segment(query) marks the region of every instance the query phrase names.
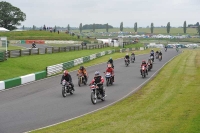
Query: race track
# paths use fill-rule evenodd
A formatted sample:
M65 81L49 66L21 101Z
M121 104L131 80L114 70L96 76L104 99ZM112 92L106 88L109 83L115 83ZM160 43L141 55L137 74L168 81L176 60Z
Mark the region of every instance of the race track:
M134 90L146 81L158 70L167 62L175 56L179 54L175 49L168 49L168 52L163 52L163 60L159 61L155 59L154 65L152 70L147 77L143 79L139 72L140 66L142 60L147 60L150 54L136 56L136 62L131 64L126 68L123 59L119 59L114 61L115 69L115 81L113 86L106 87L106 94L107 96L105 102L98 101L96 105L92 105L90 98L90 91L89 86L84 86L78 87L77 80L76 71L70 73L72 76L75 87L74 95L69 95L65 98L62 97L61 91L61 87L60 83L61 75L42 80L8 90L0 92L0 133L19 133L28 131L32 130L53 124L73 118L84 114L98 109L110 104L120 99ZM86 68L89 75L89 82L92 79L96 70L100 71L102 76L106 68L106 63Z

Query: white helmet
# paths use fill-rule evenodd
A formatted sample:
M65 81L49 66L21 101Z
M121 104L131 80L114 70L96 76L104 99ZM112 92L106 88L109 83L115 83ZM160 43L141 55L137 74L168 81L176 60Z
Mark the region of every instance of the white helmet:
M100 73L101 72L97 71L96 70L95 75L99 75Z

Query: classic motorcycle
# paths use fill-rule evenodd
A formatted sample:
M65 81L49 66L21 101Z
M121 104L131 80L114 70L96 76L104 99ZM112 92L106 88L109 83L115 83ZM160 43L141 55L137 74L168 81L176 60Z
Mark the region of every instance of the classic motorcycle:
M63 97L66 97L68 92L69 93L72 95L74 92L74 91L70 83L65 80L63 80L62 83L62 93Z
M142 71L142 78L145 78L147 74L148 75L147 71L146 73L146 69L143 65L141 69Z
M158 53L155 53L157 54L155 55L157 60L159 57Z
M131 55L131 62L134 63L135 59L135 55Z
M151 62L148 62L148 70L149 72L152 68L152 66Z
M163 60L162 59L162 56L160 54L159 56L159 61Z
M127 67L129 64L128 58L127 60L125 57L125 66Z
M83 74L79 74L78 77L78 84L80 88L81 84L87 85L85 84L87 84L87 80L85 78Z
M113 80L112 76L110 72L106 72L106 74L104 71L106 80L106 84L108 87L110 83L111 86L113 84Z
M151 54L150 58L152 61L153 62L154 62L154 58Z
M103 101L105 101L105 97L103 97L102 93L99 91L101 91L98 86L99 85L95 83L91 85L90 84L91 94L91 101L94 105L95 104L97 103L97 99L99 99ZM103 90L105 94L105 89L103 86Z
M109 63L110 65L111 63L111 66L114 70L114 66L113 63L107 62L107 67Z

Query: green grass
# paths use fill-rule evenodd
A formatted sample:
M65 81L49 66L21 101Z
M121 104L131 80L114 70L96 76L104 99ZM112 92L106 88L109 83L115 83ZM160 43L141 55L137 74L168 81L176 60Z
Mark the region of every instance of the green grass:
M51 127L33 132L34 133L94 133L92 132L101 133L160 133L199 133L200 131L200 86L200 50L186 50L186 51L167 64L152 81L147 84L135 93L123 100L119 102L114 105L100 111L84 116L80 118Z
M56 33L51 33L48 31L13 31L9 32L0 32L0 36L4 36L8 38L8 40L66 40L83 41L87 41L90 39L83 38L85 39L80 38L79 40L77 37L78 36L71 36L68 34L66 34L62 32L60 34Z

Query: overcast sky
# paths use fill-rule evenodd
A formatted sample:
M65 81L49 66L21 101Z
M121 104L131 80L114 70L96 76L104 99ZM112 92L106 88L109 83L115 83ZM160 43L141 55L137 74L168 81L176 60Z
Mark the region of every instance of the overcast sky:
M21 24L27 27L31 27L34 25L39 27L44 25L54 27L55 25L58 26L67 27L68 23L72 27L79 27L79 23L86 24L90 24L94 23L99 24L103 24L107 23L115 27L119 27L122 21L125 27L133 27L135 22L137 22L139 27L144 27L148 26L152 21L154 24L154 26L166 26L168 21L173 26L182 26L185 20L188 24L195 24L196 22L200 22L200 0L2 0L6 1L19 8L26 14L26 20Z

